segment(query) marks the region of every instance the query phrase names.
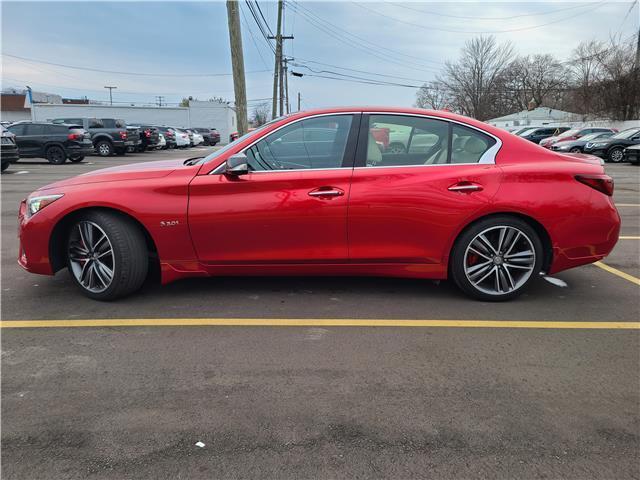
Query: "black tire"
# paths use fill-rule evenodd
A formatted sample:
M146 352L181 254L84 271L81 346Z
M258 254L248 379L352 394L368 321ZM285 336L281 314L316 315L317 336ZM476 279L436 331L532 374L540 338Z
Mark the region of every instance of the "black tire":
M624 153L622 148L620 147L612 147L607 153L607 161L613 163L619 163L623 161L624 161Z
M95 143L95 149L99 156L104 157L112 156L114 152L114 148L112 143L107 140L101 140Z
M11 162L2 162L1 165L1 171L3 172L9 167L10 163Z
M582 153L582 149L579 147L574 147L569 150L572 153Z
M485 301L504 301L517 297L538 277L542 267L544 252L542 242L536 231L526 222L518 218L505 215L501 215L481 220L473 224L460 234L452 250L449 268L450 277L463 292L473 298ZM509 291L488 293L484 289L482 280L475 285L471 282L465 269L468 251L472 242L481 234L490 235L498 235L500 230L496 227L509 227L521 233L524 237L517 236L516 244L533 246L534 257L531 261L532 269L522 273L508 274L512 282L515 280L514 288ZM491 275L486 281L491 282L501 271L506 270L507 261L504 252L499 252L499 263L489 254L487 258L489 268L496 271L495 276ZM478 263L486 261L476 256ZM510 271L519 273L519 269ZM507 278L503 273L502 275L503 280Z
M136 223L130 219L116 213L100 211L90 211L83 214L75 220L70 228L67 238L67 265L71 278L78 287L87 297L97 300L108 301L123 297L137 291L143 284L147 276L149 265L148 252L144 234ZM111 256L104 257L106 262L111 258L110 264L112 275L110 283L101 291L92 291L80 282L76 275L70 254L70 249L76 247L79 237L77 232L80 225L87 223L98 228L97 232L101 232L105 235L112 252Z
M79 155L81 156L70 157L69 160L74 163L77 163L82 162L85 158L85 156L83 155Z
M54 145L47 148L45 155L48 162L52 164L59 165L64 164L67 159L67 155L65 151L62 147Z

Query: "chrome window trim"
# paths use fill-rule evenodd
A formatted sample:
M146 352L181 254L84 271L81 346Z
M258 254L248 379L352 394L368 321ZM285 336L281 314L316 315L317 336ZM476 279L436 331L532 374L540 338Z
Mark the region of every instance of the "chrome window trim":
M289 126L301 121L313 118L328 116L345 115L386 115L418 117L437 120L454 123L480 132L494 139L496 143L486 151L481 157L478 162L466 163L456 163L412 165L374 166L353 167L350 169L393 168L434 167L439 166L462 166L495 164L495 158L503 143L500 138L482 129L460 121L432 115L400 112L358 111L349 111L347 112L341 112L317 114L300 118L284 124L270 132L267 136ZM293 172L316 171L344 170L350 167L336 167L334 168L302 169L272 170L262 170L249 172L249 174L262 173L272 173ZM223 162L208 174L223 174L223 171L219 171L227 162ZM243 153L265 137L261 137L237 153Z

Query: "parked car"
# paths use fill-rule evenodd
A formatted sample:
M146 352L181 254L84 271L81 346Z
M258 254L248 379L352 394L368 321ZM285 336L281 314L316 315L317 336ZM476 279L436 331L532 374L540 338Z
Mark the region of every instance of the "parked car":
M640 127L633 127L615 134L608 138L587 143L584 148L584 153L586 153L599 156L609 162L617 163L623 161L624 157L624 149L630 146L640 144Z
M129 139L126 125L120 119L117 124L121 126L111 127L106 127L101 119L94 118L70 117L65 118L58 118L51 121L56 125L61 123L80 126L90 134L90 137L96 152L101 156L110 156L114 154L124 155L129 147L134 146L135 141Z
M523 132L537 128L541 128L540 127L532 126L525 126L523 127L516 127L509 133L511 133L515 135L520 136Z
M142 142L139 129L137 127L128 125L124 120L120 119L105 118L101 118L100 120L105 128L112 129L116 129L125 128L127 132L126 149L127 152L132 152L137 151Z
M140 132L141 143L137 150L137 151L142 152L149 150L155 150L158 145L159 141L159 131L157 127L150 125L138 123L132 123L132 127L133 126L137 127Z
M232 132L229 137L229 141L230 143L238 139L239 138L239 134L236 130L236 132ZM248 129L248 134L256 129L251 127L249 128Z
M625 158L624 156L625 161L629 162L636 165L640 165L640 144L628 147L624 150Z
M68 159L72 162L79 162L94 151L89 133L79 125L45 123L41 122L22 122L11 125L8 130L15 135L15 140L20 152L20 158L46 158L51 164L63 164Z
M522 132L519 136L534 143L539 144L541 140L554 136L558 135L570 129L567 127L539 127L537 128L533 128Z
M215 146L220 140L220 135L215 128L193 128L192 130L202 135L204 141L204 145L211 146Z
M196 131L190 129L192 141L193 146L198 146L204 143L204 139L202 135Z
M19 159L19 150L16 143L14 134L9 131L3 126L0 127L1 135L0 139L1 145L1 150L0 154L1 162L1 171L5 171L11 163L17 162Z
M520 294L543 273L550 274L603 259L616 246L621 220L612 200L613 182L599 161L590 156L572 157L547 150L485 123L448 112L403 108L356 108L352 107L299 112L269 123L207 156L138 164L99 170L42 187L23 200L19 209L19 264L31 272L51 275L67 266L72 280L90 299L110 300L135 292L144 282L151 265L159 265L163 284L192 275L374 275L453 280L467 295L486 301L508 300ZM409 127L438 137L429 150L412 153L410 142L402 153L382 152L369 127L380 123ZM331 141L302 140L292 133L309 128L333 130ZM454 134L459 148L450 148Z
M190 147L191 143L188 133L186 131L179 128L172 127L175 133L176 144L178 148L186 148Z
M599 139L605 139L611 137L614 133L610 131L608 132L601 132L588 134L574 140L565 140L559 141L551 145L551 150L558 151L576 153L583 153L584 146L589 142Z
M166 141L164 135L161 133L159 133L159 139L158 143L156 147L157 150L165 149L166 147Z
M164 136L166 143L165 148L176 148L176 140L175 136L176 136L175 130L170 127L162 126L156 126L159 132Z
M586 135L593 133L604 132L608 132L612 134L618 131L608 128L592 127L588 127L586 128L580 128L570 129L560 134L555 136L549 137L540 141L540 145L546 148L551 148L552 145L559 141L574 140L578 139Z

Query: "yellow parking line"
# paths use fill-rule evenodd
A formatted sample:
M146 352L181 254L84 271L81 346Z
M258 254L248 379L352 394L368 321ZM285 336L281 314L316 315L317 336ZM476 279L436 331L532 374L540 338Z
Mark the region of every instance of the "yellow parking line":
M640 236L620 236L619 239L622 240L640 240Z
M605 264L599 261L594 263L594 265L602 269L622 278L630 282L640 286L640 279L634 276L612 267Z
M435 320L371 319L320 319L286 318L281 319L265 318L150 318L146 319L94 319L72 320L14 320L0 322L0 328L49 328L56 327L60 328L77 327L129 327L192 326L234 326L273 327L437 327L460 328L514 328L537 329L631 329L636 330L640 329L640 322L609 322L541 321L510 321L488 320Z

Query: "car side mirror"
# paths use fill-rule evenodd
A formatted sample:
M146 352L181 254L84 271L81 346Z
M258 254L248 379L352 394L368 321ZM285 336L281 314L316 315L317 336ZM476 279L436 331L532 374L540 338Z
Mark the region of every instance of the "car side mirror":
M226 162L225 174L231 176L236 176L245 175L249 173L248 161L247 156L243 153L238 153L229 157Z

